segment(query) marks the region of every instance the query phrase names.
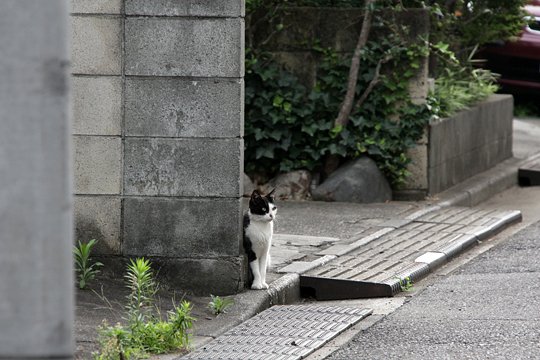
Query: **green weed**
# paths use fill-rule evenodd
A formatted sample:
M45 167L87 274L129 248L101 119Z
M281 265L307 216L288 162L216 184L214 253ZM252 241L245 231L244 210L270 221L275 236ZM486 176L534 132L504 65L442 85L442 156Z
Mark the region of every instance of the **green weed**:
M131 324L137 324L145 322L148 313L152 311L155 301L155 296L158 290L157 284L154 278L154 274L149 260L142 258L138 258L135 261L131 258L127 268L127 272L124 277L128 288L131 291L127 297L128 302L126 307L128 316L127 320Z
M482 3L459 2L450 6L444 0L430 1L432 19L429 40L420 38L412 44L406 36L411 30L408 26L401 26L394 15L409 7L426 7L425 1L413 0L395 2L377 1L377 6L394 10L374 13L372 32L379 32L380 36L368 42L362 51L361 66L354 99L360 99L373 82L374 86L363 102L357 101L346 126L334 127L334 121L344 97L351 58L333 49L323 48L317 39L306 39L306 44L312 47L311 52L318 60L314 83L308 87L273 54L266 51L264 45L271 37L292 26L282 14L284 7L298 5L333 6L346 3L364 4L351 0L281 0L273 1L251 0L246 3L247 18L254 17L257 21L246 21L245 132L245 170L248 175L255 175L265 181L280 173L301 169L317 172L324 171L323 165L329 156L337 156L344 160L365 156L372 158L394 188L399 188L411 173L407 170L411 160L408 150L416 146L430 120L449 116L480 101L497 90L494 75L488 71L477 68L477 60L472 59L478 45L517 34L523 26L522 0L508 0L509 9L502 11L502 1ZM435 91L430 94L426 104L416 104L410 97L410 84L429 55L432 75L436 77ZM256 41L254 34L260 13L273 30L266 40Z
M183 301L167 313L167 318L163 319L156 304L156 296L158 287L150 261L143 258L137 258L128 264L125 277L126 285L130 291L127 297L126 314L125 318L127 325L110 326L105 323L99 330L101 351L93 356L95 360L124 360L145 358L150 354L160 354L180 349L188 349L190 341L188 331L192 328L194 319L191 315L192 305L187 301Z
M92 262L90 256L91 252L97 241L93 239L86 243L78 242L78 246L73 246L73 252L75 259L75 266L77 274L78 283L79 289L86 289L89 282L94 279L96 275L100 272L99 268L103 266L103 264L99 262Z
M410 277L405 277L404 279L400 279L400 285L401 291L406 292L411 291L414 289L413 284L413 282Z
M208 305L208 306L214 315L218 315L222 313L225 313L227 309L228 308L234 304L234 300L230 298L223 298L219 296L209 295L211 296L211 300Z

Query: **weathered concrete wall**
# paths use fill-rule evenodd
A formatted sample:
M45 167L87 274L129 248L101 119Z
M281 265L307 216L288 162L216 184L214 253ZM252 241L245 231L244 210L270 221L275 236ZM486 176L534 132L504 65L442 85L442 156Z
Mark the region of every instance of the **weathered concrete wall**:
M159 272L171 283L199 292L218 294L234 293L243 287L243 255L241 249L241 182L243 169L244 0L161 1L125 0L105 1L72 0L74 101L75 105L76 220L78 239L99 239L99 253L114 258L146 256L163 268Z
M72 254L72 196L69 106L68 101L68 0L0 0L0 184L0 293L0 359L31 358L71 358L73 351L72 325L74 316Z
M512 156L512 137L513 99L511 95L492 95L490 98L469 110L463 111L450 118L430 124L429 129L428 170L429 194L436 194L472 176L491 168L500 162Z
M512 135L513 99L511 95L493 95L474 107L462 111L451 117L435 121L428 125L425 137L419 142L417 147L411 150L413 175L405 186L396 193L398 199L422 199L427 195L433 195L441 192L465 180L494 166L500 162L512 156Z

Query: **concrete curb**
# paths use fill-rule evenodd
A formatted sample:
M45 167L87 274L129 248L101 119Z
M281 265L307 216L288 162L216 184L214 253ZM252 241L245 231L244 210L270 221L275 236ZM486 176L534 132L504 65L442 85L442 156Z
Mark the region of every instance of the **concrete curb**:
M520 211L512 211L497 222L484 231L472 234L468 234L459 237L451 243L447 244L435 251L427 252L417 257L412 264L392 278L384 282L392 287L393 294L400 292L404 283L413 283L425 277L457 256L463 253L484 239L491 237L505 228L523 219Z
M446 191L439 194L436 203L438 207L461 206L472 207L509 188L518 184L518 169L528 163L536 161L540 158L540 152L525 159L521 160L514 158L509 159L482 173L472 177Z
M320 252L316 253L316 255L321 255L332 256L336 257L342 256L363 246L374 240L375 240L388 233L396 229L391 227L384 227L379 230L367 236L361 238L348 245L335 245L328 248Z
M415 269L408 275L412 281L421 279L434 271L455 257L465 252L471 247L503 230L507 227L522 220L522 215L520 211L510 211L505 215L500 217L500 220L490 226L486 230L460 236L450 243L443 246L436 251L427 252L417 257L413 262L421 267L426 266L425 270L420 271Z

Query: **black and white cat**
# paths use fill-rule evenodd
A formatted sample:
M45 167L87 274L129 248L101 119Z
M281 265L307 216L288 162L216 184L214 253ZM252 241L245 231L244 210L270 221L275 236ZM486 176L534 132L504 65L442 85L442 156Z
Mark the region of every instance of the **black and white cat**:
M270 250L272 241L274 220L276 216L277 208L273 194L275 189L268 194L263 196L256 190L253 191L249 203L249 209L243 218L244 248L248 258L249 266L253 280L251 285L251 289L268 289L268 285L266 282L266 275L267 269L270 264Z

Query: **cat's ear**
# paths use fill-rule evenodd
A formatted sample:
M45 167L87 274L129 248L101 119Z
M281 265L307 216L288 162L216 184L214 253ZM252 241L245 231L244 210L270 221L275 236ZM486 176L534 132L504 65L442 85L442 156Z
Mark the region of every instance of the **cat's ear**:
M253 190L252 194L251 195L251 199L254 199L262 196L260 194L258 191L259 190Z
M274 202L275 199L274 194L274 193L276 189L274 188L271 192L266 195L266 198L272 202Z

